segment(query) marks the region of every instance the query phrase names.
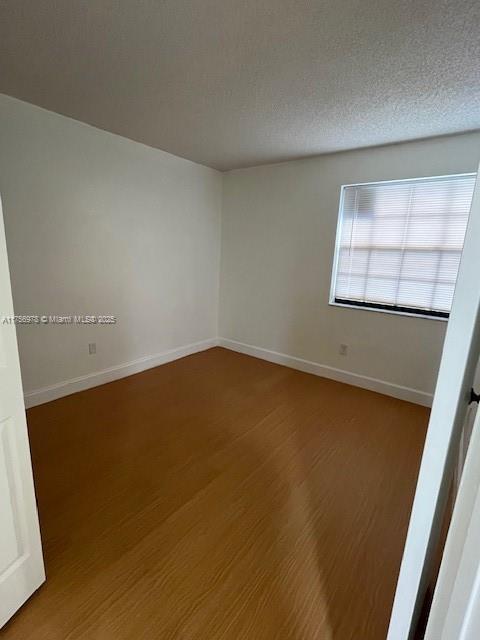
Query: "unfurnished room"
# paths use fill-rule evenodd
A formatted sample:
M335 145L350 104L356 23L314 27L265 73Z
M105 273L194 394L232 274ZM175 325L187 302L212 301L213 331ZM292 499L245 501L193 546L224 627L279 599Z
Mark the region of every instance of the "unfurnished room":
M471 0L264 0L137 0L2 0L0 7L0 634L1 640L479 640L480 630L480 325L480 4Z

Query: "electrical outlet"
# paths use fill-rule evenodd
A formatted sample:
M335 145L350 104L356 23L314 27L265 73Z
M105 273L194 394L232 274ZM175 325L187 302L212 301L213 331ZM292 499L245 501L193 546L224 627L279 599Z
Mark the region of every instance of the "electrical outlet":
M89 343L88 346L88 350L90 355L96 354L96 343Z
M348 353L348 345L346 344L340 344L339 350L339 354L343 356L346 356Z

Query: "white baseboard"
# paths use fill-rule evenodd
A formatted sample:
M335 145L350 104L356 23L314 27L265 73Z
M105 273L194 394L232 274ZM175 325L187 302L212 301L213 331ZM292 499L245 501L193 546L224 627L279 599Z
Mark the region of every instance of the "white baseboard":
M119 379L216 346L220 346L238 352L309 373L391 396L425 406L430 407L433 399L432 394L386 381L339 369L259 347L224 338L213 338L172 349L152 356L148 356L115 366L24 393L25 405L28 408Z
M218 345L217 339L213 338L172 349L155 355L147 356L125 363L113 366L106 369L81 376L41 388L25 392L24 396L26 409L31 407L57 399L61 397L113 381L175 360L213 347Z
M432 406L433 395L419 390L363 375L347 371L266 349L224 338L218 338L218 345L228 349L292 368L319 376L380 393L428 407Z

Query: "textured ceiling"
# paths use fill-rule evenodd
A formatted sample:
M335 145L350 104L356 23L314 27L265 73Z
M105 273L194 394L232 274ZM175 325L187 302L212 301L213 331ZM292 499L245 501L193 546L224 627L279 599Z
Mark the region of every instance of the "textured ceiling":
M471 0L2 0L0 4L0 91L10 95L175 154L222 170L298 157L480 128L480 1Z

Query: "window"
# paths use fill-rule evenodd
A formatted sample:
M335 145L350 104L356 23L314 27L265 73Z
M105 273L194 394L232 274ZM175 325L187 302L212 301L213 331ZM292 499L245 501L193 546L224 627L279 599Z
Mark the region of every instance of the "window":
M475 174L458 175L342 186L341 194L337 243L332 282L331 303L402 313L448 318L454 291L475 182Z

